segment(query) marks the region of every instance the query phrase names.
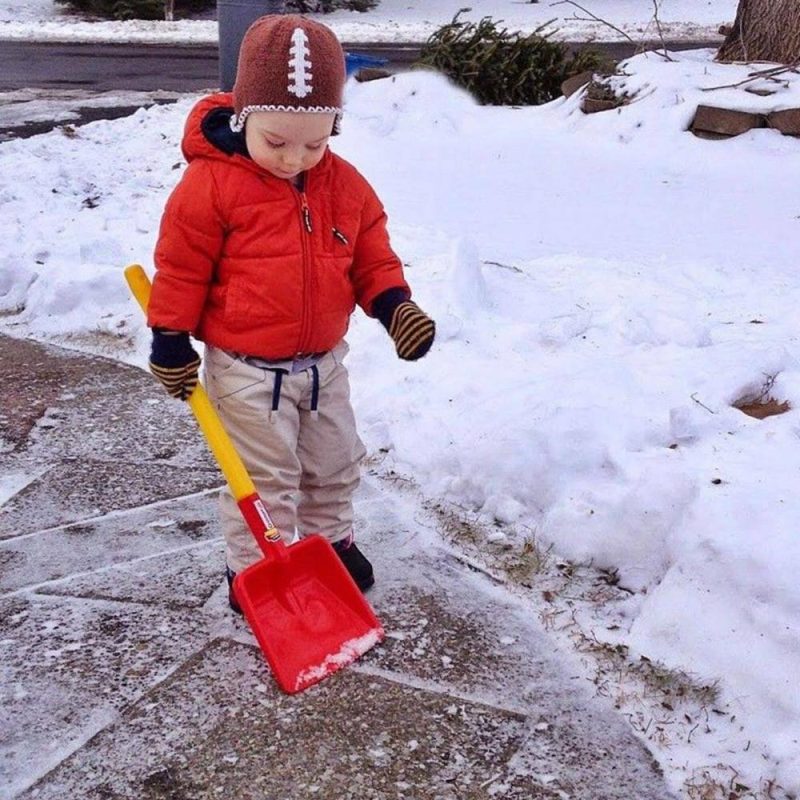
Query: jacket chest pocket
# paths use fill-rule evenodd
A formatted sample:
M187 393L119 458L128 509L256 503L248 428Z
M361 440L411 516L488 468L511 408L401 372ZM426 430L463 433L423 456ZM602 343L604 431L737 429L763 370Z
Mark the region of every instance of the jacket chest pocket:
M350 232L350 226L338 225L332 221L327 223L321 233L321 239L320 243L323 254L338 259L344 257L352 257L354 250L354 243L352 234Z
M347 213L347 209L329 206L320 209L319 220L319 231L318 246L324 255L336 258L353 255L357 226Z
M331 234L334 240L333 247L334 255L340 255L346 253L351 253L352 249L349 237L344 233L342 229L338 227L335 224L331 226Z

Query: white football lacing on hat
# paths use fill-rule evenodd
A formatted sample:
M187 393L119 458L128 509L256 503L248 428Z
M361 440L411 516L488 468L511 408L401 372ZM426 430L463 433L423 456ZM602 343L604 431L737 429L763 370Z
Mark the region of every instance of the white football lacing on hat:
M288 79L289 77L288 92L302 99L312 92L312 80L310 52L308 37L302 28L298 27L293 31L291 41Z

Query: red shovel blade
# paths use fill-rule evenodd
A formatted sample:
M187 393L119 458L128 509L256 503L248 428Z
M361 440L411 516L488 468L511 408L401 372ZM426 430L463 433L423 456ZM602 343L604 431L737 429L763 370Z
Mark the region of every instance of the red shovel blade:
M288 693L299 692L352 662L384 638L384 629L328 541L319 535L312 535L287 547L287 559L265 559L240 572L234 580L235 595L281 688Z

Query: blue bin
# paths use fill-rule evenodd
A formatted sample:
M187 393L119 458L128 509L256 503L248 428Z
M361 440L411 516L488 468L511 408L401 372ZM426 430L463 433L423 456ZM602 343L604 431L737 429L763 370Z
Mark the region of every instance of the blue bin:
M383 66L387 63L387 59L363 54L346 52L345 54L346 68L346 73L348 77L364 67L378 67Z

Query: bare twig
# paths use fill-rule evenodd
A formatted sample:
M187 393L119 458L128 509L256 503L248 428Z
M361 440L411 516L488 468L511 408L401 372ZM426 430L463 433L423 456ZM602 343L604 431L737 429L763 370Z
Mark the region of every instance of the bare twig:
M516 273L522 274L523 270L517 266L504 264L503 263L489 260L484 260L482 263L487 265L494 266L512 271Z
M654 19L656 27L663 50L663 57L668 61L675 61L669 55L666 45L659 16L660 5L659 7L659 0L652 0L654 11Z
M696 393L694 393L690 396L693 401L712 414L717 413L697 399Z
M765 378L766 379L761 392L756 401L757 402L761 402L769 397L776 381L777 377L777 373L775 374L763 373Z
M703 88L700 90L705 92L728 88L736 88L761 78L772 79L785 72L797 72L800 65L800 60L791 64L774 67L749 73L748 77L738 82L730 84Z
M745 35L745 14L742 14L740 21L739 32L740 40L742 45L742 49L745 61L749 61L748 49L748 45L749 37Z
M596 21L611 28L626 38L630 42L635 45L637 44L627 33L605 20L595 15L587 9L572 0L557 0L557 2L551 3L551 6L566 4L572 5L584 13L589 15L590 19L574 16L574 19L581 21Z
M596 15L573 0L558 0L550 4L553 6L567 4L573 6L589 16L587 17L580 17L573 13L572 19L577 21L598 22L610 28L621 35L637 48L637 53L646 49L646 41L637 42L623 30L604 19ZM668 54L658 13L660 0L652 0L655 9L654 18L664 52L654 51L660 56L669 61L674 61Z
M767 76L779 74L785 71L797 71L797 67L800 66L800 60L798 60L789 64L775 66L749 73L750 76L754 77Z

